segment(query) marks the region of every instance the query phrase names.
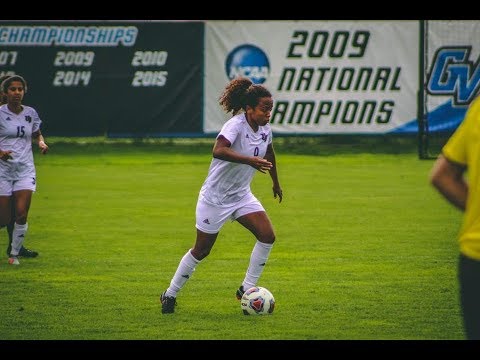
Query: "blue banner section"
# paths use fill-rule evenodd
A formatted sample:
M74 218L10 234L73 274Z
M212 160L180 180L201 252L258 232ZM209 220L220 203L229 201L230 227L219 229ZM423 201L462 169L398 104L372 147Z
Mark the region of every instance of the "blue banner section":
M428 128L430 133L440 133L444 132L451 133L457 128L462 121L466 113L467 108L452 107L452 102L450 99L448 102L440 106L430 113L426 114L426 116L428 123ZM390 133L416 134L418 131L418 127L417 118L400 127L395 129Z
M450 99L446 104L442 105L433 111L427 114L428 123L429 127L429 131L434 132L453 132L458 126L462 121L466 113L467 109L466 107L462 108L456 108L452 107L452 103Z
M27 80L29 88L23 103L35 107L44 122L43 127L47 135L66 136L89 136L132 137L198 135L202 133L203 71L203 51L204 23L199 21L181 22L168 21L150 22L29 22L7 21L0 24L0 74L20 74Z

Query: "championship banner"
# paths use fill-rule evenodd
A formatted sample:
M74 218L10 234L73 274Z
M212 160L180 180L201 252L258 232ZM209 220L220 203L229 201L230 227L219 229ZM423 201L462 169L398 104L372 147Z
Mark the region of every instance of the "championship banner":
M255 83L265 85L274 95L274 105L270 122L274 132L278 134L379 134L404 131L411 124L416 123L417 93L419 74L419 21L207 21L205 31L205 81L204 120L203 129L205 133L217 133L231 114L225 114L218 103L218 99L226 84L234 77L247 76Z
M463 120L468 107L480 89L480 46L479 42L480 36L480 22L468 20L455 21L451 20L427 20L425 24L424 58L426 67L424 75L425 92L424 96L425 106L424 115L428 122L428 133L443 132L453 132Z
M18 74L24 76L29 86L24 102L38 110L46 135L71 136L107 135L113 137L129 137L197 135L202 133L202 87L204 22L173 22L163 21L137 22L133 21L123 22L106 21L98 22L68 21L32 22L9 21L0 23L0 74Z

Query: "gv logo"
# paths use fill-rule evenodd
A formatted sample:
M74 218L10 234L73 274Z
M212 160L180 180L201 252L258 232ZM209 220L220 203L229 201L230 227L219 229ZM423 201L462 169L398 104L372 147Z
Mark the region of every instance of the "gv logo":
M453 106L468 106L478 91L480 86L480 69L478 65L480 58L474 63L469 60L472 46L465 46L463 47L443 47L438 49L435 53L427 84L427 92L432 95L453 95Z

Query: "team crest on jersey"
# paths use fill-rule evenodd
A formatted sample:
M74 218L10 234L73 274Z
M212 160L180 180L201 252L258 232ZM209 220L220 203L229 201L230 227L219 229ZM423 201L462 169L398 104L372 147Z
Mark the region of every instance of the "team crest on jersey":
M31 116L27 115L25 117L25 121L29 122L30 124L32 121L32 120Z
M265 133L261 133L261 137L264 142L266 142L268 137L269 136Z

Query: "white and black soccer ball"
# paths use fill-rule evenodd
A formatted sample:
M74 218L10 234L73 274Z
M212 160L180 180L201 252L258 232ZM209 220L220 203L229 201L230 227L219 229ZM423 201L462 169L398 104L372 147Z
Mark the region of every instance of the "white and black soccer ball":
M256 286L258 287L252 287L245 291L241 299L241 308L244 315L263 315L272 314L274 310L275 306L275 300L273 294L266 288Z

